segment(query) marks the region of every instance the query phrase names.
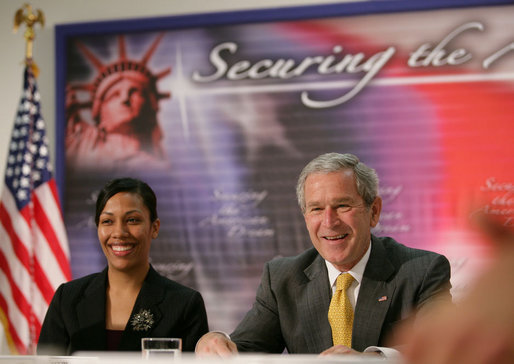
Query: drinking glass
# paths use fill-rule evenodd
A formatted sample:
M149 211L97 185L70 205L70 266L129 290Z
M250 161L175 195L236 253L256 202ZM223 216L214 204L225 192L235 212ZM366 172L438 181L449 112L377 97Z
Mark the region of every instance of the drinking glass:
M175 359L180 357L182 346L182 340L179 338L141 338L142 355L143 359Z

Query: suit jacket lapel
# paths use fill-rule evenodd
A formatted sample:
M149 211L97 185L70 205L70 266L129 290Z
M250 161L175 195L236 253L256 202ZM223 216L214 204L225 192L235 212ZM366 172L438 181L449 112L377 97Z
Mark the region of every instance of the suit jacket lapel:
M330 300L330 288L328 284L328 275L324 260L318 254L313 263L304 270L304 272L308 280L304 285L299 288L297 296L298 308L298 316L302 321L302 325L304 329L306 343L308 352L320 352L332 346L331 328L328 321L327 312Z
M136 300L134 307L120 342L120 350L125 350L140 346L141 338L148 337L152 337L152 333L158 325L163 316L158 305L164 298L164 290L159 283L159 275L151 266Z
M352 348L361 351L371 345L378 345L383 324L396 287L393 281L388 283L388 279L394 272L394 267L388 258L385 249L379 240L372 236L372 243L370 257L366 267L360 289L354 317L354 325L352 335Z
M84 293L83 299L77 303L77 316L79 325L79 329L74 337L71 338L71 345L73 350L74 343L80 343L81 349L86 349L84 345L97 351L106 349L105 316L106 289L107 275L107 267L98 276L93 279Z

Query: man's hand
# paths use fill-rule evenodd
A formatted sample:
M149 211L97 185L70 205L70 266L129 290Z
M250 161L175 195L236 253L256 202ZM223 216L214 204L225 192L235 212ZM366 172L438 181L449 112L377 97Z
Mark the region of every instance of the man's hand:
M360 352L343 345L335 345L326 350L319 354L321 355L319 356L336 355L344 354L349 355L378 355L378 354L374 352L370 352L364 353Z
M196 346L195 352L199 357L211 356L228 357L238 353L235 343L222 333L218 332L209 332L201 337Z

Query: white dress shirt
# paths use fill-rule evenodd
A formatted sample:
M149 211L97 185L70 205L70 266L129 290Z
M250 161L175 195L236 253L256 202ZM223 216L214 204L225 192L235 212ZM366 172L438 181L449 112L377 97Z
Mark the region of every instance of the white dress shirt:
M370 255L370 251L371 243L367 248L366 252L359 262L346 273L351 274L354 280L348 289L346 293L352 306L355 312L355 308L365 268L369 259ZM337 269L329 262L325 260L326 265L328 271L329 283L332 288L332 292L334 295L336 288L336 282L337 278L342 272Z
M335 268L331 263L326 260L325 261L328 273L329 283L332 288L332 292L334 295L336 288L336 282L337 278L340 274L345 273L352 275L354 280L348 289L346 293L355 313L356 304L364 272L370 256L371 248L371 241L364 255L358 263L348 271L346 272L342 272ZM384 356L389 358L396 357L400 354L398 351L394 349L385 347L370 346L365 349L364 352L379 352Z

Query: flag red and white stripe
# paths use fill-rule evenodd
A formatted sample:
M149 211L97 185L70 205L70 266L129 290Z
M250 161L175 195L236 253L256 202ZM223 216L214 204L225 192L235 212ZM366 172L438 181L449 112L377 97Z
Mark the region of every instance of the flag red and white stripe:
M29 64L24 71L24 88L11 137L0 203L0 320L3 325L7 341L12 354L33 354L44 318L49 304L56 289L60 284L71 279L68 244L60 207L56 183L52 175L45 123L40 112L40 98L35 79Z

